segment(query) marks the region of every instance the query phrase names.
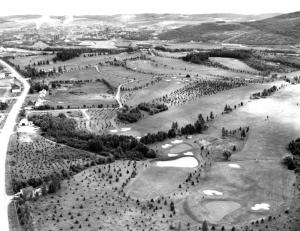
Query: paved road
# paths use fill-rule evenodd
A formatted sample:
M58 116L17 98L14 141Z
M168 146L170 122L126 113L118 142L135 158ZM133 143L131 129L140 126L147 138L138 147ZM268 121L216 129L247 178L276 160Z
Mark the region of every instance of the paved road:
M11 197L6 194L5 179L5 167L6 155L8 147L10 137L13 132L17 116L22 106L29 91L30 86L28 82L17 72L9 65L0 59L0 64L4 66L9 69L14 76L23 84L23 90L21 94L11 109L7 117L4 125L0 133L0 217L1 231L8 231L9 229L7 207L10 201Z

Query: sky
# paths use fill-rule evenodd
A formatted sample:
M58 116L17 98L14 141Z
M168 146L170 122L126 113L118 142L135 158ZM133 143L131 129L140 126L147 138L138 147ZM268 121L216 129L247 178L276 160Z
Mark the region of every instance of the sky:
M3 16L7 15L26 14L60 15L82 15L87 14L98 15L125 14L148 13L171 13L194 14L217 13L233 13L250 14L273 13L285 13L297 11L300 11L300 0L286 0L282 1L278 0L198 0L46 0L3 0L0 4L0 15Z

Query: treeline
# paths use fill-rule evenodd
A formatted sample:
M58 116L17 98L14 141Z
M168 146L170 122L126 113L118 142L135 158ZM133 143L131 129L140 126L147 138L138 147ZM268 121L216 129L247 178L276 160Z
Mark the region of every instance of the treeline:
M168 138L174 138L178 135L192 135L197 133L201 133L208 128L208 127L202 115L203 114L199 114L197 119L195 123L193 124L188 124L180 128L179 129L178 124L177 122L173 122L171 127L167 132L163 131L160 131L156 133L149 133L145 136L141 137L140 142L146 144L151 144L157 142L161 142L167 139ZM211 112L211 121L214 117L212 113Z
M128 105L124 105L124 107L118 111L117 116L118 120L125 123L132 123L136 122L141 119L143 115L141 112L142 110L150 114L148 115L153 115L161 112L164 111L168 110L168 106L164 104L156 103L147 103L143 102L145 103L141 103L137 106L133 108L129 108Z
M257 92L252 94L251 98L257 99L258 98L270 96L271 94L278 90L278 89L274 84L271 88L267 89L265 89L261 92Z
M152 103L141 103L139 104L138 104L137 108L140 110L148 112L151 116L152 115L168 110L168 106L164 104Z
M8 108L8 104L5 102L0 102L0 110L6 110Z
M79 50L71 49L67 49L60 51L56 53L56 55L53 59L52 58L53 62L62 61L66 61L72 59L76 57L78 57L82 54L81 53Z
M202 64L204 62L209 60L209 57L220 57L233 58L242 60L249 59L252 55L253 57L253 52L250 50L237 50L219 49L215 49L213 50L207 51L187 54L186 56L182 58L185 61L194 63L198 64Z
M288 149L291 153L293 155L285 155L282 160L282 163L287 166L287 167L289 170L293 170L298 169L298 173L299 172L300 162L300 138L295 139L297 140L292 140L288 145Z
M84 150L96 153L105 156L112 155L116 159L131 159L138 160L146 158L152 158L156 157L156 153L140 142L132 136L104 135L97 135L90 133L86 131L78 130L76 127L76 120L67 118L64 114L59 114L56 118L50 114L45 114L43 115L33 115L28 119L31 121L37 126L41 128L43 136L53 139L58 143L62 143L75 148Z
M48 85L40 82L36 82L30 81L30 87L29 94L33 94L33 93L42 91L44 89L48 91L49 89Z
M134 108L130 109L127 107L125 107L121 109L117 112L117 117L119 121L126 123L132 123L136 122L140 119L142 118L142 114L138 108Z

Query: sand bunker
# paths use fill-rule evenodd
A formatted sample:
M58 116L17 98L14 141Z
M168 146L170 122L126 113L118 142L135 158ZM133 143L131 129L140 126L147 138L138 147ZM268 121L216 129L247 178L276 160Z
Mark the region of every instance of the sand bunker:
M236 164L229 164L229 167L239 169L241 168L240 165Z
M113 133L115 133L119 131L117 129L113 129L109 131Z
M221 220L222 218L236 210L240 208L241 206L240 204L232 201L212 201L207 203L204 206L206 210L207 210L209 214L207 218L210 222L216 222Z
M256 204L252 207L250 208L255 211L260 210L269 210L270 209L270 205L266 203L262 203L260 204Z
M186 156L191 156L195 155L191 152L187 152L183 154Z
M171 80L170 79L166 79L165 81L170 82Z
M135 137L138 139L141 139L141 137L139 136Z
M175 154L169 153L168 156L170 157L174 157L178 155L179 154Z
M193 168L198 166L198 161L193 157L184 157L173 160L167 161L157 161L157 166L162 167L178 167Z
M36 128L32 126L20 126L19 128L18 126L17 132L24 133L36 133L37 128Z
M163 147L161 148L165 149L173 146L170 144L165 144L161 146Z
M186 138L191 139L192 139L192 136L189 136Z
M126 128L121 128L122 133L123 132L130 131L132 129L128 127Z
M183 142L183 140L175 140L170 142L173 144L178 144Z
M221 196L222 194L223 196L223 193L215 190L204 190L203 193L210 196L217 195Z

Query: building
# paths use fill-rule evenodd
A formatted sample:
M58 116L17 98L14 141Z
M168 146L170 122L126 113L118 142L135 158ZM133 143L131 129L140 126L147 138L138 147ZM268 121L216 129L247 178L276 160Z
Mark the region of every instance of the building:
M28 120L25 118L24 118L20 121L19 125L22 126L28 126L29 124Z
M11 92L13 93L17 93L21 92L21 87L15 84L12 84L11 88Z
M6 76L4 72L0 72L0 79L4 79Z

